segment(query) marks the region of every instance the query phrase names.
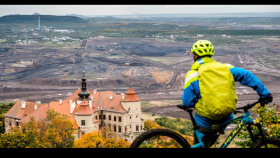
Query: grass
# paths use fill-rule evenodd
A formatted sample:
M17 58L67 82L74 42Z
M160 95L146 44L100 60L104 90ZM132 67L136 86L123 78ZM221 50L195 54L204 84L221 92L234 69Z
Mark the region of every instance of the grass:
M0 39L0 43L4 43L8 40L5 39Z

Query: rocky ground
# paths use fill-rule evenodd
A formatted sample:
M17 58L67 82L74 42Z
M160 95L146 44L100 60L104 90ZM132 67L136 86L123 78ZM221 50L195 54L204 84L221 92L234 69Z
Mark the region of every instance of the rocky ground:
M40 100L45 103L47 103L53 100L65 99L80 86L83 71L86 71L87 85L90 90L96 89L99 91L111 90L117 93L122 93L128 90L130 84L131 84L141 100L180 100L182 94L185 74L193 63L193 59L185 50L190 48L192 43L184 42L164 41L164 42L153 39L113 38L96 38L76 42L71 44L49 45L37 46L39 45L19 45L17 44L6 46L10 49L2 49L0 60L0 100L5 100L24 99L32 101ZM259 42L248 41L250 45L232 46L216 46L215 49L216 54L214 58L217 61L248 69L256 75L274 95L274 103L280 104L279 93L280 71L277 66L277 62L269 64L264 57L252 53L257 52L259 47L265 47L265 43ZM250 101L258 98L255 92L249 88L236 83L236 90L240 101ZM279 39L273 39L268 43L275 45L275 49L268 49L266 56L275 54L278 59L279 51L276 44ZM167 112L169 107L165 107ZM159 110L164 112L164 109Z

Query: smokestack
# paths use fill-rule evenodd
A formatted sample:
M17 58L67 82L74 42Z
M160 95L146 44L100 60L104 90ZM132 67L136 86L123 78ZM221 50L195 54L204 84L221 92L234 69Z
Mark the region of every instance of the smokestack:
M38 26L40 29L40 16L38 16Z

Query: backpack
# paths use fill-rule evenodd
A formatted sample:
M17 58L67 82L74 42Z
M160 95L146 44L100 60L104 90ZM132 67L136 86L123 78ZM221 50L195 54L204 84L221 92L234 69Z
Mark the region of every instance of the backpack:
M237 96L235 90L235 82L233 77L226 65L218 62L208 62L210 63L205 63L198 67L199 79L199 85L201 97L198 101L196 105L196 111L200 116L208 118L212 120L219 120L227 117L236 110Z

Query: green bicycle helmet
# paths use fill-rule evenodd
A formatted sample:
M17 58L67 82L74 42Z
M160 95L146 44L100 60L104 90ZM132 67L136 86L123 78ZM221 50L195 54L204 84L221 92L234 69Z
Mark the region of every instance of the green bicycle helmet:
M193 44L193 46L191 50L191 52L196 54L201 57L202 56L206 56L208 55L213 56L214 54L214 48L211 42L207 40L198 40L197 42Z

